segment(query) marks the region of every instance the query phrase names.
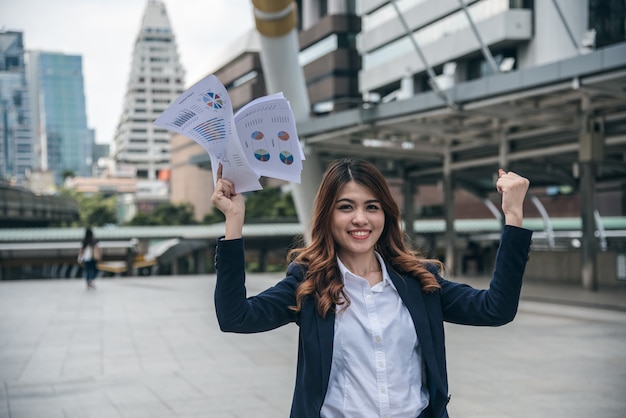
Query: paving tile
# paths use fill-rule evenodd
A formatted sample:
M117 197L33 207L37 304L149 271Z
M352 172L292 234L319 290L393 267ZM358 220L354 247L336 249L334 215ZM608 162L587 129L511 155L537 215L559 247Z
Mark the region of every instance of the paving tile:
M216 323L212 296L215 280L214 275L196 276L100 279L97 291L85 292L83 280L53 280L0 282L0 418L84 418L169 417L272 418L288 416L295 377L298 330L294 324L263 334L241 335L222 333ZM591 295L574 288L525 284L518 316L513 323L497 328L465 327L447 324L446 330L451 401L450 416L468 418L524 418L531 417L616 418L626 409L626 351L626 294L618 292L598 292ZM248 288L250 295L274 284L281 275L250 274ZM481 288L487 280L474 278L467 281Z

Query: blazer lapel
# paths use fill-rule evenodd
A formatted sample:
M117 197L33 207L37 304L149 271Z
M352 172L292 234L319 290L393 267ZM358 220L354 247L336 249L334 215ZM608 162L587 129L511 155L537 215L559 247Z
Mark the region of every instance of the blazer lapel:
M426 308L423 294L420 283L417 279L409 278L399 275L387 264L387 271L401 298L411 315L422 351L423 358L427 367L431 372L428 377L432 380L428 384L434 384L443 392L445 392L441 378L431 332L428 314Z
M335 314L331 313L328 313L325 319L316 313L319 340L320 348L319 346L320 352L321 374L322 393L326 393L330 376L334 338L334 330Z

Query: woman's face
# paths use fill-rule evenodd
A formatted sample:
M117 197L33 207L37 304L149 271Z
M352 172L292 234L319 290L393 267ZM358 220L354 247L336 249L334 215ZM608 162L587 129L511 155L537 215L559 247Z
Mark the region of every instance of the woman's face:
M385 215L379 200L374 196L370 190L351 180L340 189L334 204L331 223L331 227L334 240L339 248L339 256L355 256L372 252L383 231L385 223Z

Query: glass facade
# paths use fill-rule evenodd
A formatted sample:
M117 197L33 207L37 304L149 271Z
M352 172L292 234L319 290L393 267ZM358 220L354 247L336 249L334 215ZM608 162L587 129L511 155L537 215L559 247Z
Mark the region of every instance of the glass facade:
M33 149L32 136L29 123L30 111L25 68L22 32L0 32L0 179L19 184L23 182L27 171L32 168L33 156Z
M595 30L596 34L595 43L595 47L601 47L617 43L626 41L626 0L589 0L589 28Z
M38 67L36 73L38 77L40 102L39 106L40 118L44 123L46 133L47 163L48 169L54 172L56 181L61 182L63 173L71 172L79 176L91 176L92 172L91 166L93 150L93 137L90 133L87 124L86 106L82 68L82 57L77 55L68 55L57 53L38 52Z
M413 32L413 36L416 42L422 47L448 36L468 28L470 24L464 11L458 11ZM396 57L413 52L413 46L409 38L403 37L363 56L363 68L367 69L384 63ZM473 21L477 23L510 9L509 0L484 0L467 7L469 13ZM398 16L390 4L363 19L363 27L375 27ZM421 3L425 0L410 1L397 2L401 12L403 3L407 7L414 7L417 3Z

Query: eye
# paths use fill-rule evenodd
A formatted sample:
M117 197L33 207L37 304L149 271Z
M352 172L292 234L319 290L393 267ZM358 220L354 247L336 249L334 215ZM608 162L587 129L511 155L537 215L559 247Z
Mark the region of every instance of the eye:
M343 203L337 206L338 211L339 210L343 210L345 211L347 210L351 210L353 206L347 203Z
M368 205L367 206L367 210L372 211L376 211L380 210L380 209L379 205L375 204L370 204Z

